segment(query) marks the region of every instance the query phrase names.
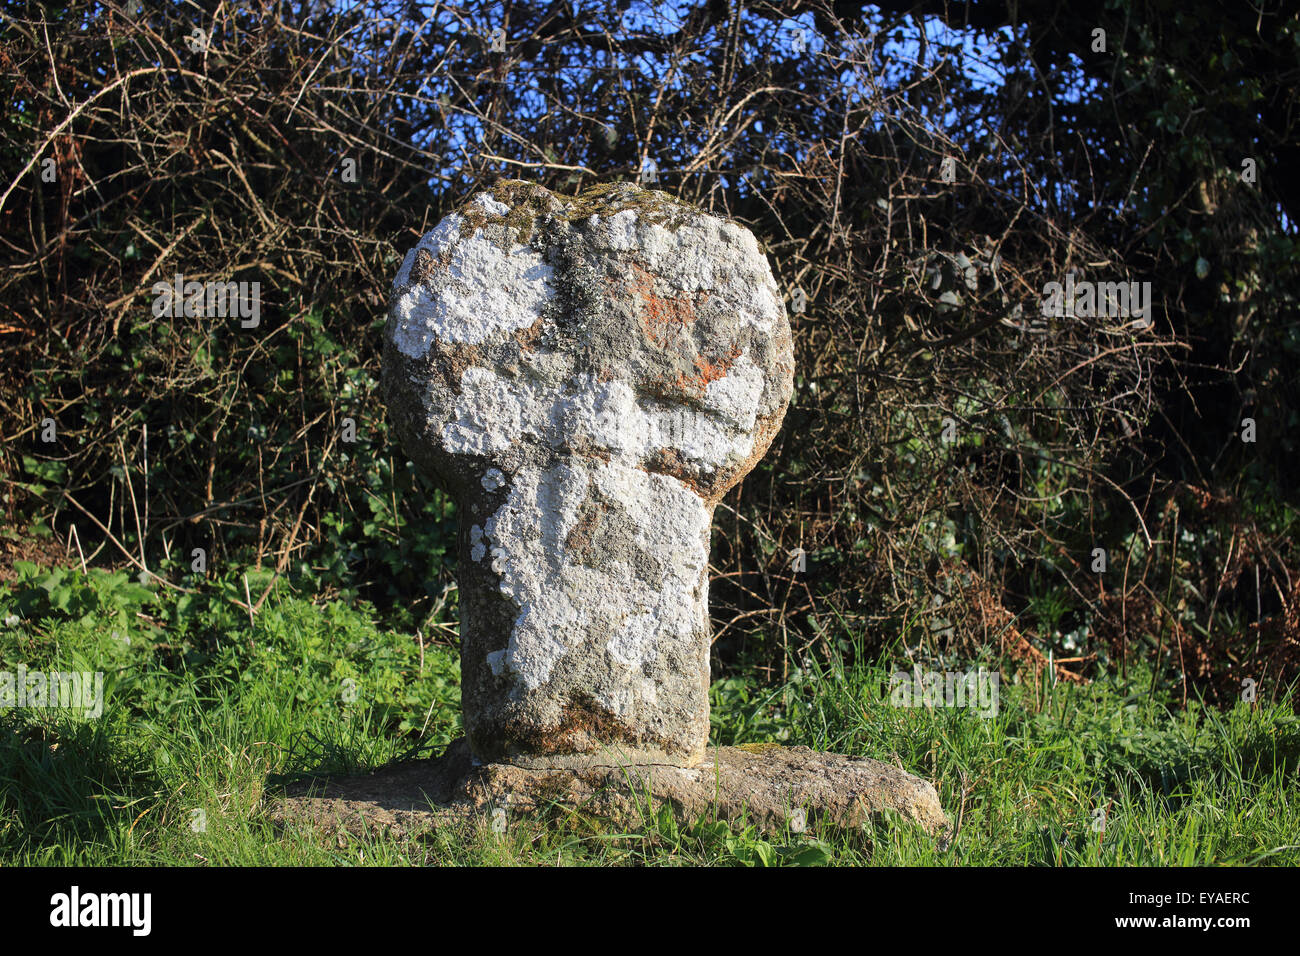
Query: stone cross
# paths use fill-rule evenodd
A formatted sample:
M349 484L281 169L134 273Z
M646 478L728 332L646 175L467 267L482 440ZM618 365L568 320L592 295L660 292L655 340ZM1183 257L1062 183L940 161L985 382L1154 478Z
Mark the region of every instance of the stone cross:
M716 503L764 454L781 423L793 386L792 342L780 294L757 242L745 228L629 183L594 188L569 199L524 182L504 181L446 218L407 253L393 287L385 338L382 387L398 435L411 458L455 493L461 515L459 593L465 737L435 759L400 765L288 796L275 814L281 820L327 820L361 833L378 824L403 833L473 816L506 826L511 815L558 806L629 826L647 810L670 810L685 824L702 818L750 821L766 832L800 833L812 824L856 828L884 810L895 810L935 835L948 825L935 787L888 762L771 743L708 747L710 630L707 603L710 524Z
M461 520L459 588L464 720L469 747L480 762L539 768L618 763L695 766L705 755L709 731L708 555L714 506L761 458L781 425L794 382L791 331L769 263L748 229L631 183L601 186L568 199L526 182L504 181L445 218L407 254L394 284L385 337L383 388L398 436L416 465L438 477L455 495Z

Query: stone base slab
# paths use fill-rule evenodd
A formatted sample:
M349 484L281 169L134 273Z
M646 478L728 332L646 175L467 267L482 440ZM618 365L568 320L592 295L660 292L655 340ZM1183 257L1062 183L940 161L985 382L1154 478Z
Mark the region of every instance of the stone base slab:
M857 827L882 810L893 810L935 835L949 825L933 785L894 766L873 759L817 752L807 747L770 744L709 748L704 761L692 768L662 765L560 767L541 769L502 764L475 764L464 739L455 741L440 758L387 767L368 775L296 784L271 807L272 817L284 826L302 823L358 831L381 826L403 835L504 810L507 817L561 807L618 824L635 825L667 805L683 824L702 819L748 820L765 832L778 832L791 823L793 811L801 810L810 829L816 821L839 827Z

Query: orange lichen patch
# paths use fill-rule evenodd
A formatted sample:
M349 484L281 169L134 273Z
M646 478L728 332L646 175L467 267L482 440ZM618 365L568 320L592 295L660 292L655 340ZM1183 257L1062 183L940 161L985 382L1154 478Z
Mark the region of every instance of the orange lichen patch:
M675 385L680 391L697 396L702 394L709 383L724 378L729 372L732 365L741 353L741 347L735 346L726 356L713 362L698 356L694 361L697 372L690 375L679 373Z
M638 317L647 338L661 347L667 348L674 340L689 339L685 329L697 319L697 305L708 295L702 291L687 297L660 296L654 290L654 276L642 267L632 263L633 277L629 283L632 292L641 300Z

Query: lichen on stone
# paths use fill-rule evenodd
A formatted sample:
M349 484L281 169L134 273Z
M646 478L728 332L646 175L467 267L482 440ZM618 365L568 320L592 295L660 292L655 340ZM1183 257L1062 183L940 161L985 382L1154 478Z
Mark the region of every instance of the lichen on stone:
M467 732L476 749L524 760L532 748L552 761L565 746L580 752L605 742L644 748L643 757L689 763L700 758L708 734L708 542L714 504L760 457L778 428L791 392L793 372L788 322L768 264L750 232L667 196L625 183L598 186L567 198L520 180L503 180L447 217L409 253L396 282L385 351L385 389L399 434L416 462L449 483L476 522L462 538L461 628Z

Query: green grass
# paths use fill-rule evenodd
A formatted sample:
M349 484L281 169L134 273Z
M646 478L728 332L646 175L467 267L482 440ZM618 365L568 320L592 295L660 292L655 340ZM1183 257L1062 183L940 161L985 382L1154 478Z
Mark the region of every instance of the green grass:
M366 607L312 603L279 584L252 623L228 601L235 578L181 600L139 585L122 573L47 571L23 564L18 581L0 590L1 670L98 670L107 673L103 716L91 720L67 710L0 709L0 864L306 864L578 864L1187 865L1300 863L1300 816L1293 809L1300 755L1300 727L1290 694L1223 712L1198 706L1169 710L1140 673L1083 687L1003 684L996 718L959 708L897 708L888 703L888 664L796 664L783 687L765 686L738 666L713 683L714 742L725 744L775 740L888 760L934 782L957 833L938 843L899 818L884 818L854 832L788 833L762 838L750 827L704 819L683 827L664 814L617 832L571 818L514 818L500 835L485 820L401 842L382 830L360 837L305 829L279 833L269 821L262 798L303 773L365 770L405 756L434 754L459 734L458 660L453 648L419 645L410 635L377 629Z

